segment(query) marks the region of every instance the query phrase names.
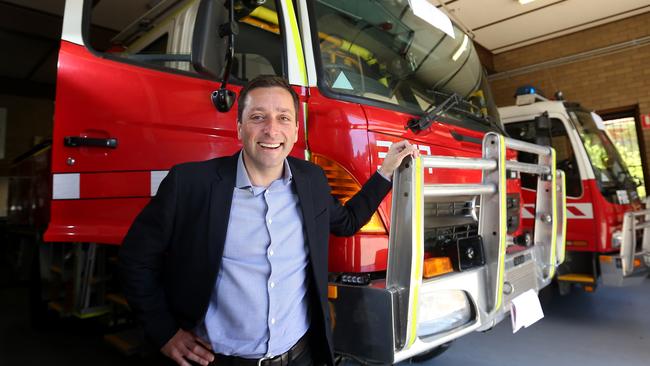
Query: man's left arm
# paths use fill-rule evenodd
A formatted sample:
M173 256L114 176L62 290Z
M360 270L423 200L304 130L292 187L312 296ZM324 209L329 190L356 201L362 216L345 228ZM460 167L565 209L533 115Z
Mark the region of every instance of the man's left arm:
M404 158L409 156L418 157L418 150L406 140L392 144L384 160L380 169L372 175L369 179L355 195L342 206L336 198L332 196L330 206L330 230L334 235L341 236L350 236L354 234L369 221L383 199L392 187L392 177L394 172L399 166Z

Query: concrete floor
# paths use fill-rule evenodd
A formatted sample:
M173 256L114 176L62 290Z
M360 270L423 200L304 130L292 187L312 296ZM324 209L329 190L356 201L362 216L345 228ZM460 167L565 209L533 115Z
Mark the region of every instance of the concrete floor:
M577 366L642 366L650 365L650 278L639 288L599 288L592 294L576 291L565 297L551 293L543 298L545 318L530 328L519 331L516 335L512 334L509 321L504 321L490 332L472 334L456 341L446 353L421 365L453 366L506 366L510 365ZM72 320L58 321L52 330L36 330L31 327L27 313L28 292L26 287L4 285L0 291L0 365L102 365L154 365L169 364L160 356L136 357L124 357L102 341L102 328L91 323Z

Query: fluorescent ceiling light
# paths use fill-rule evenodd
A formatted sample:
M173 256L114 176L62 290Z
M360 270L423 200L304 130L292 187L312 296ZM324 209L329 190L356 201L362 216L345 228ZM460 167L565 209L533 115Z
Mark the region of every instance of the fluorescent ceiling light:
M426 0L409 0L413 14L450 36L451 38L455 38L453 26L451 21L447 15Z
M532 2L536 0L518 0L519 4L524 5Z
M463 52L468 48L469 39L467 35L465 34L461 45L460 46L456 51L452 57L452 59L453 61L457 61L460 57Z

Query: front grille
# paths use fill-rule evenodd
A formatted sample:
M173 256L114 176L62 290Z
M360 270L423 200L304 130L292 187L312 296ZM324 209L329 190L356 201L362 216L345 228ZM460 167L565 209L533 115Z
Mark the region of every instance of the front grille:
M454 245L460 240L478 237L478 214L479 208L478 201L480 197L456 197L456 200L451 201L447 198L439 201L433 200L427 200L424 204L424 234L425 250L434 255L443 255L449 245Z
M435 202L425 203L424 208L425 215L440 216L471 216L475 205L474 205L473 201L460 201L456 202Z
M424 237L425 243L425 247L435 247L439 245L454 242L461 239L465 239L478 236L478 224L464 224L466 225L449 226L436 228L429 231L425 232Z
M478 197L475 199L465 199L454 201L424 201L424 222L425 232L437 228L471 224L478 222L477 216L479 208L477 203Z

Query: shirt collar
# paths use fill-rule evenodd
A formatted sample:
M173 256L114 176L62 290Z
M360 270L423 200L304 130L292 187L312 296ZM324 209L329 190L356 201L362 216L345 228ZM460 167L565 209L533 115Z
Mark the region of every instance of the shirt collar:
M236 181L235 186L240 189L249 188L253 187L245 167L243 159L243 151L240 151L237 162L237 168ZM283 185L288 185L292 182L293 176L289 165L287 159L285 159L284 164L283 175L281 179Z

